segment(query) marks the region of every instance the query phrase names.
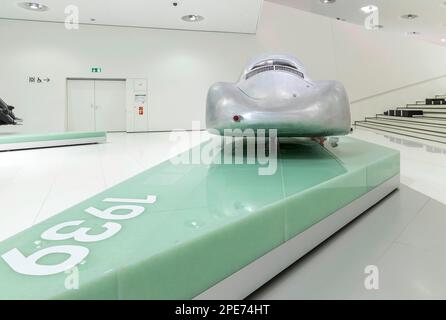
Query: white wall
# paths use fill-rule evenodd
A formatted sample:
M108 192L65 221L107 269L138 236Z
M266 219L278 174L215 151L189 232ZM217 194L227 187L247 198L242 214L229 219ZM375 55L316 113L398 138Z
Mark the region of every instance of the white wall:
M79 31L67 31L62 24L0 20L0 97L17 107L17 115L25 119L23 127L3 127L1 132L11 131L30 132L52 132L65 130L66 96L66 77L95 77L90 72L91 67L102 67L101 78L147 78L149 83L149 130L168 130L176 128L191 128L191 120L201 120L204 125L205 102L208 87L215 81L236 81L246 61L256 54L264 52L280 52L294 54L302 60L313 79L338 79L344 83L353 102L352 109L355 118L364 116L363 108L370 109L372 115L386 99L403 104L409 97L399 91L388 93L379 99L382 93L446 74L446 49L397 35L367 31L360 27L271 3L265 2L257 35L128 28L89 26L82 25ZM419 99L431 92L444 92L441 81L433 81L411 88L410 92ZM32 85L27 82L30 74L53 79L49 84Z
M446 94L446 48L413 39L409 37L391 33L368 31L362 27L345 23L339 23L333 22L333 35L338 79L343 82L349 92L353 120L362 120L366 116L373 116L395 106L400 106L440 94Z
M393 109L397 106L404 106L409 103L414 103L418 100L423 100L427 97L433 97L438 94L446 94L446 76L444 76L439 78L425 81L405 87L382 93L375 96L369 97L351 102L352 118L356 120L362 120L366 117L374 116L387 110Z

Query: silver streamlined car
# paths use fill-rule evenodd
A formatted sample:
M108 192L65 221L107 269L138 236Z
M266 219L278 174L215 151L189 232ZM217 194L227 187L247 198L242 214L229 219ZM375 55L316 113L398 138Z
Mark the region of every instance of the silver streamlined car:
M216 83L209 90L207 99L206 124L208 129L216 130L223 136L225 129L254 129L277 129L278 137L322 137L344 135L350 133L351 123L350 107L347 94L342 84L336 81L310 81L303 66L294 56L273 54L260 56L251 61L244 70L238 83Z

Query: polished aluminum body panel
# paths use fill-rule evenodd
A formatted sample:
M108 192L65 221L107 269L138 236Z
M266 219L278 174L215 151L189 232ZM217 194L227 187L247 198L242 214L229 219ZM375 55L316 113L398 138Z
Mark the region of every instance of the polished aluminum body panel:
M207 100L206 120L207 128L216 130L223 135L225 129L254 129L277 129L278 136L287 137L321 137L343 135L350 133L351 123L350 107L347 94L342 84L336 81L313 81L309 79L303 66L296 58L284 55L262 55L249 63L243 72L238 83L216 83L209 90Z

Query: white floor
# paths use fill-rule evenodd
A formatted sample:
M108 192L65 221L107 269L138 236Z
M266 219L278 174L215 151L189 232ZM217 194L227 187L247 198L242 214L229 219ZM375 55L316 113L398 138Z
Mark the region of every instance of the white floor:
M400 189L361 216L278 276L248 298L269 300L284 299L446 299L446 236L444 229L446 222L446 206L402 184ZM374 272L377 288L369 291L364 284L370 275L365 272L369 266L376 268Z
M364 129L358 127L353 133L353 137L399 150L401 154L401 182L406 185L436 200L446 204L446 144L425 141L388 133L380 133L375 131Z
M446 146L420 142L401 137L392 137L358 129L352 136L401 150L401 170L402 182L421 193L405 187L393 196L394 202L386 201L379 205L380 211L362 218L361 223L354 228L347 228L338 236L297 264L294 271L289 272L258 294L256 298L342 298L362 297L383 298L391 297L427 298L446 297L446 255L446 213L441 202L446 203ZM0 153L0 222L0 241L5 239L105 189L169 158L173 154L172 148L177 146L177 151L186 149L190 146L169 141L169 133L136 134L110 134L108 144L7 152ZM384 289L373 294L358 291L357 284L362 285L364 264L378 264L383 271L382 278ZM357 281L351 288L340 280ZM353 277L339 277L339 273L351 272ZM206 139L208 135L203 133L201 139Z

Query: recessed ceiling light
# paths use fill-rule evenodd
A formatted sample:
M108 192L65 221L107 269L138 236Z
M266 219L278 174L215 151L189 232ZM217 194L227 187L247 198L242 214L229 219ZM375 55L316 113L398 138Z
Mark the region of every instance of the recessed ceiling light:
M324 4L331 4L336 2L336 0L319 0Z
M445 43L446 42L446 38L442 38L441 41L441 42Z
M204 17L199 15L194 14L190 14L190 15L183 16L182 19L183 20L187 22L198 22L204 20Z
M417 16L419 15L413 14L404 14L406 15L402 15L401 18L409 20L413 20L419 17Z
M49 10L49 8L45 5L39 3L33 2L22 2L18 4L21 8L22 8L33 11L38 11L40 12Z
M361 8L361 12L362 11L367 14L369 14L378 10L378 7L373 5L367 5L369 6L365 6Z

